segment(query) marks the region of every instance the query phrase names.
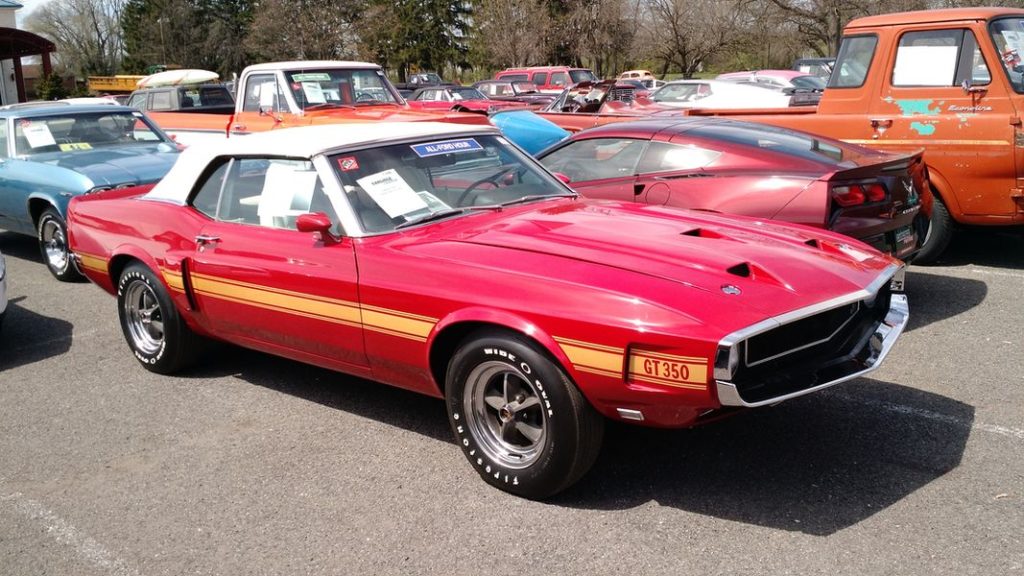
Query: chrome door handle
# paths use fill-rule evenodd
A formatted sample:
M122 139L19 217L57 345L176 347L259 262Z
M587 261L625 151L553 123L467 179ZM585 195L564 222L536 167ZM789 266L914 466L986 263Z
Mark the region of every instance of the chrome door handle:
M207 235L197 235L195 238L195 242L199 245L204 245L219 242L220 238L215 236Z

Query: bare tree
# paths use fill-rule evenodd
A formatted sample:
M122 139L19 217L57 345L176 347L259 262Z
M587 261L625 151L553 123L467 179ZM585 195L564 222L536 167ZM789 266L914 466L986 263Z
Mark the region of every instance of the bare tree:
M636 28L628 3L624 0L571 0L567 22L577 59L588 62L599 77L612 74L622 63L633 42Z
M123 53L123 45L119 19L125 0L53 0L36 9L26 20L27 29L50 39L54 42L58 50L56 58L67 70L81 77L93 74L107 75L117 73Z
M306 59L350 59L359 54L354 26L362 2L329 0L265 0L260 2L255 14L246 43L248 50L259 60Z
M663 64L662 74L671 68L676 68L688 77L699 71L710 58L738 45L745 36L754 14L750 8L754 0L643 0L640 20L644 36L642 43L643 49Z
M926 0L768 0L778 8L789 21L796 25L799 34L807 46L821 56L836 55L844 26L852 19L868 15L931 8L933 3Z
M514 67L541 64L549 50L546 40L551 20L543 0L480 0L475 6L473 18L475 26L474 47L485 63L498 67Z

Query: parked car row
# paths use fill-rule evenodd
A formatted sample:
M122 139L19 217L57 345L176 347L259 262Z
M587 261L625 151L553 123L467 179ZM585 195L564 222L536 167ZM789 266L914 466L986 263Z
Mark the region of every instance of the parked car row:
M902 292L904 263L944 232L949 168L928 135L948 128L944 113L956 113L960 133L942 136L992 148L1015 141L1002 109L998 135L976 136L995 106L1014 110L1013 70L993 60L986 77L975 72L1024 18L1024 10L977 9L976 36L994 41L930 53L967 37L949 33L949 19L961 22L964 10L854 20L819 106L767 113L768 89L741 111L683 108L644 94L643 74L604 82L568 67L506 70L494 81L562 89L536 116L575 133L532 157L487 121L489 116L407 104L379 67L369 63L295 62L258 65L243 70L233 115L153 114L167 132L207 131L218 139L182 150L141 112L116 106L53 105L4 110L7 189L0 212L12 230L37 235L46 265L61 280L79 272L116 298L120 325L132 356L149 371L171 374L200 360L206 339L225 341L443 398L454 437L471 465L488 484L528 498L544 498L565 489L587 472L597 456L606 419L657 427L699 426L744 409L771 405L856 378L878 368L907 324L908 306ZM860 95L855 117L872 137L835 139L769 124L807 118L807 127L832 126L843 104ZM920 84L935 72L920 66L925 57L946 58L947 84ZM885 141L905 122L923 138ZM437 92L456 102L454 87L436 86ZM870 106L906 113L887 119ZM940 90L938 106L921 96ZM994 169L978 178L995 181Z

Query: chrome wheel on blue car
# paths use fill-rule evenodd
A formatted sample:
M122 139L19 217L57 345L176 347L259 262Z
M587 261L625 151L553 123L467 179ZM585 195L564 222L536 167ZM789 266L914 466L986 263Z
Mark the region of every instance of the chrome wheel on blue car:
M38 238L41 254L46 265L53 276L59 280L67 282L80 280L83 278L72 262L68 246L65 222L56 209L50 207L43 212L37 224Z

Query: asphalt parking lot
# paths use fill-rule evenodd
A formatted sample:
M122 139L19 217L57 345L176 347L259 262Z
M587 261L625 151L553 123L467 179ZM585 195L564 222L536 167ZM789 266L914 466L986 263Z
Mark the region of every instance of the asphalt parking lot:
M596 466L580 483L548 503L531 502L494 490L477 477L451 439L443 402L258 353L224 346L200 367L176 378L154 375L139 367L122 339L113 298L89 284L59 284L40 262L33 239L0 232L0 251L7 255L11 309L0 336L0 575L366 574L1024 574L1024 231L964 232L939 266L914 268L908 278L912 323L885 366L871 377L696 430L658 431L613 425Z

